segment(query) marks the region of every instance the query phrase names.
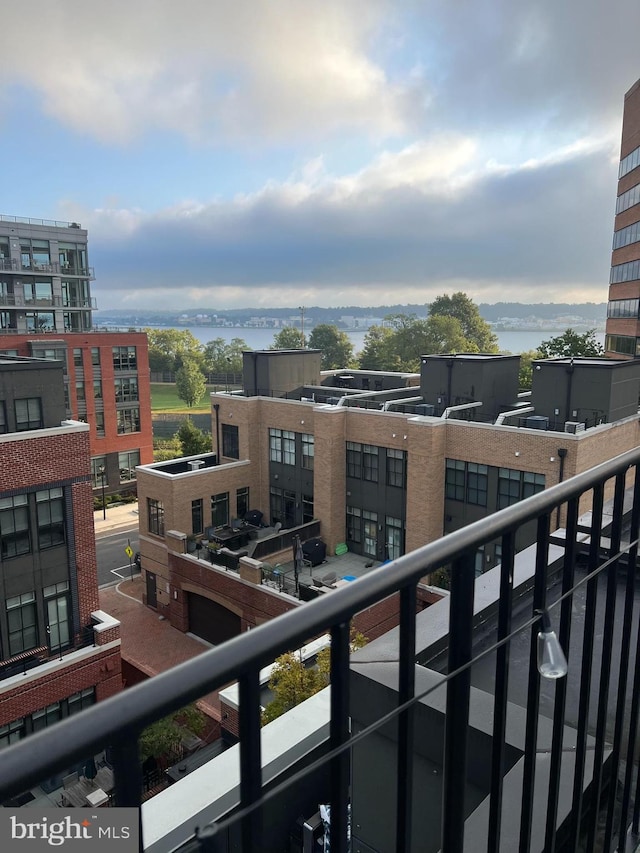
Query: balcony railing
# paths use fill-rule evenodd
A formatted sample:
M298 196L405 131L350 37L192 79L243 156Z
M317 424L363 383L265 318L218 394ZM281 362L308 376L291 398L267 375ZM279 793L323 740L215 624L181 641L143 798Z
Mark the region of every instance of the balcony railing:
M13 259L7 258L0 258L0 271L28 273L42 273L52 275L60 275L64 277L78 277L87 278L93 280L95 277L94 272L94 268L90 266L82 267L64 264L57 262L48 262L46 263L33 261L27 262L19 262Z
M572 851L624 849L629 828L638 833L640 798L631 799L636 787L640 670L636 663L640 641L640 605L636 577L640 507L640 449L627 453L408 554L333 593L298 608L51 728L3 750L0 765L0 798L15 796L42 779L110 745L116 777L116 802L123 806L140 806L142 783L137 738L147 724L237 679L239 687L240 781L238 804L200 832L194 824L191 849L212 850L230 828L239 828L244 852L263 850L261 817L275 792L301 781L290 769L282 771L277 787L265 792L261 783L260 670L279 655L328 630L332 633L329 750L306 771L328 763L328 790L323 792L331 806L331 850L346 853L351 755L373 731L392 725L398 752L392 764L394 851L417 850L411 832L423 816L414 812L415 715L426 694L446 690L446 727L443 750L441 850L450 853L465 850L466 791L472 664L493 659L490 767L486 835L473 838L473 849L560 850L568 837ZM397 666L398 688L395 708L363 731L350 735L350 679L349 621L355 614L399 592L399 632L390 660ZM421 578L443 567L451 567L447 667L436 685L418 695L416 685L416 589ZM556 681L554 692L544 691L544 708L552 733L544 756L538 754L538 726L541 710L541 678L535 663L541 612L546 606L559 622L559 640L568 654L570 675L577 686L577 705L568 712L567 678ZM497 623L494 646L479 653L473 644L479 613L474 611L474 594L487 595L481 578L475 586L475 558L479 547L500 540L499 594L493 602ZM505 784L510 678L525 679L523 759L519 785ZM514 577L516 531L533 522L537 531L530 598L517 598ZM526 644L525 664L510 673L510 644ZM519 825L519 841L500 839L505 822ZM560 597L548 595L552 563L560 578ZM562 534L551 534L558 511L565 525ZM557 836L561 777L563 837ZM578 568L579 548L587 544L586 566ZM605 508L605 496L614 494L611 511ZM590 722L590 707L597 710L597 723ZM570 726L571 744L562 739ZM549 774L540 774L540 758ZM624 489L631 482L632 500ZM623 523L630 516L629 536Z
M81 227L78 223L74 222L51 220L5 215L0 214L0 221L21 224L25 224L64 228L72 228L77 229Z

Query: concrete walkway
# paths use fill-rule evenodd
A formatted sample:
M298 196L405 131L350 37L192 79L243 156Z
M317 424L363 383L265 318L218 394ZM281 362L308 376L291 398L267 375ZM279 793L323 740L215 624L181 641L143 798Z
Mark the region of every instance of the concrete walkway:
M96 538L111 533L120 529L124 530L138 525L138 502L107 507L105 512L101 509L94 512L94 525Z

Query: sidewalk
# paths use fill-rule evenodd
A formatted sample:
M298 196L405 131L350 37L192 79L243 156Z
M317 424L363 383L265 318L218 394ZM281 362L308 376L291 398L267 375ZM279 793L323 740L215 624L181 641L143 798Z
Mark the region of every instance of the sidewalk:
M96 539L120 529L127 529L138 525L138 502L112 506L108 506L104 514L102 509L94 511L94 521L95 533ZM106 514L106 518L102 517Z

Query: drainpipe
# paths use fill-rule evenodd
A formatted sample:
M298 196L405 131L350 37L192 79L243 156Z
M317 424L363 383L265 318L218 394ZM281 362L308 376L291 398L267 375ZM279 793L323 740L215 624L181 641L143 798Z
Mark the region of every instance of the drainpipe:
M220 451L219 428L219 410L220 404L214 403L213 407L215 412L216 432L216 455L217 457L216 464L220 465Z
M559 448L557 452L558 456L560 460L559 473L559 483L563 482L564 472L565 459L568 452L567 448ZM560 506L558 506L556 512L556 527L559 528L560 526Z

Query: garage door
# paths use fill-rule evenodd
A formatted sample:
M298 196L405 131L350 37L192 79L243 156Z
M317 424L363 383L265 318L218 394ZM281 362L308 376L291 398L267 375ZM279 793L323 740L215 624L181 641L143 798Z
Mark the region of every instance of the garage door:
M239 616L216 602L193 593L188 593L189 631L210 643L217 645L241 633L241 620Z

